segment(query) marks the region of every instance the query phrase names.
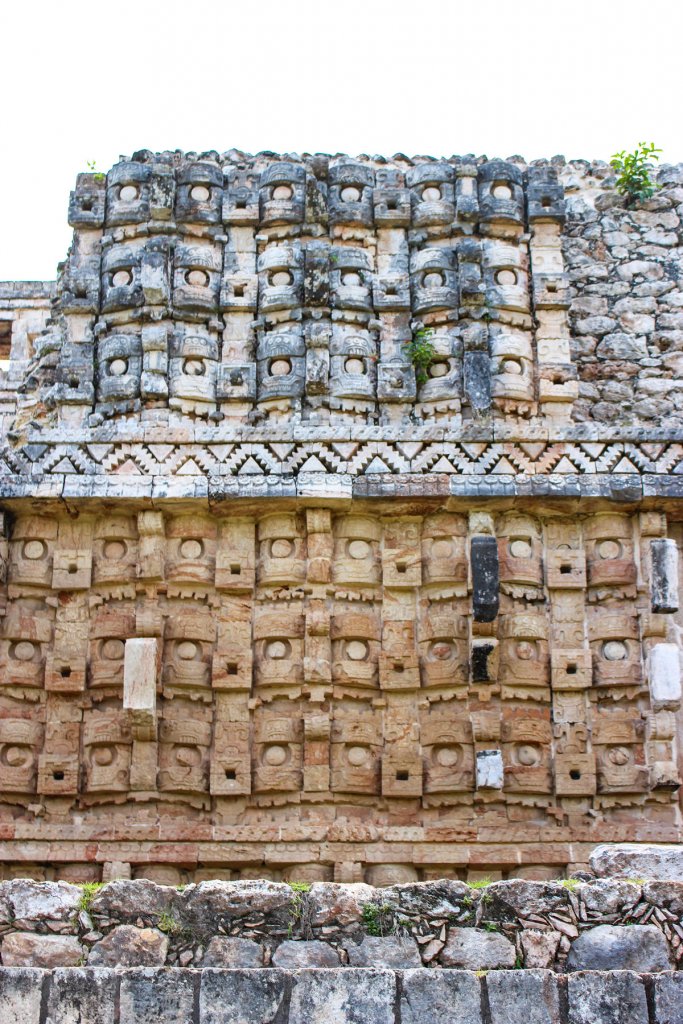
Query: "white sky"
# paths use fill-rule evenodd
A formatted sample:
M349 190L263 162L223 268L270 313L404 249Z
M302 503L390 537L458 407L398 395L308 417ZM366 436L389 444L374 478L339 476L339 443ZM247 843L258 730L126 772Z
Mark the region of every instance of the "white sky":
M5 0L0 13L0 242L0 279L52 279L71 239L66 219L69 190L89 159L105 172L120 155L139 149L318 151L447 155L473 153L504 157L519 153L528 159L562 153L569 158L603 158L644 139L661 145L665 162L683 161L683 137L681 56L683 5L679 0L570 0L342 0L240 0Z

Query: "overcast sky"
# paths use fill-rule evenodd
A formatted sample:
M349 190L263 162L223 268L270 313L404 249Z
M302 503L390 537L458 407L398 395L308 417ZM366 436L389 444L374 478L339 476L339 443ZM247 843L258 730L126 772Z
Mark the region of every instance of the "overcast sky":
M522 155L528 159L562 153L568 158L603 158L643 140L657 142L667 162L683 162L683 118L681 112L682 0L571 0L392 0L177 0L32 0L6 1L0 14L0 127L3 157L0 163L0 279L52 279L71 239L66 220L69 190L90 159L104 172L119 156L140 149L317 151L363 153Z

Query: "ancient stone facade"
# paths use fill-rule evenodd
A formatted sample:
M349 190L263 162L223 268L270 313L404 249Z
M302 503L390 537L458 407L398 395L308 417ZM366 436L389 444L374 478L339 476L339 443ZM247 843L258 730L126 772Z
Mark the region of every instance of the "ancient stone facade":
M441 878L557 877L584 865L600 841L680 841L680 669L679 564L683 485L683 168L665 167L652 200L628 210L604 164L511 161L249 156L141 152L104 175L80 175L68 209L75 238L51 300L51 286L0 285L0 323L12 349L0 392L4 437L0 458L4 574L0 639L0 868L4 874L81 880L131 876L180 883L212 877L386 883Z

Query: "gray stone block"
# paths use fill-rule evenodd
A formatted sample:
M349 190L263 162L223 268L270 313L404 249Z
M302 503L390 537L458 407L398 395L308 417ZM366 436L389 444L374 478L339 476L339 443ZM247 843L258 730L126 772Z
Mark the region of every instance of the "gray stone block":
M339 967L339 956L335 949L323 941L317 940L284 940L273 954L272 961L275 967L287 970L291 970L308 967L325 968Z
M400 1024L432 1024L437 1021L441 1024L481 1024L481 997L479 980L474 973L467 971L440 971L421 968L405 971L402 976L402 986L400 1004Z
M207 969L202 971L199 1004L199 1024L270 1024L284 1020L284 1003L286 991L285 974L277 969L267 970L229 970ZM293 1023L296 1018L291 1015L290 1019Z
M88 958L88 966L159 967L164 966L169 944L169 938L156 928L140 928L130 925L119 925L93 946Z
M668 538L657 538L650 541L650 546L652 565L652 610L656 613L672 613L677 611L679 606L678 565L678 548L675 540Z
M83 955L84 951L77 937L65 935L48 935L31 932L14 932L6 935L2 943L2 964L7 967L30 967L51 968L75 966Z
M39 1024L41 1004L42 987L45 971L33 968L4 968L0 969L0 1020L9 1024Z
M220 936L213 936L203 956L202 967L243 968L257 968L263 966L263 951L261 945L253 940L237 937Z
M516 953L514 944L502 934L465 927L453 927L449 930L447 942L440 956L442 966L477 970L515 967Z
M383 967L395 969L422 967L422 963L416 941L410 937L388 936L384 937L370 936L365 935L360 944L348 941L345 945L349 958L350 965L354 967Z
M590 970L632 970L643 972L669 970L672 964L668 942L662 932L654 925L634 925L630 926L600 925L581 933L574 941L567 960L567 969L571 971Z
M291 1024L313 1024L313 1022L343 1024L394 1024L394 1004L396 992L396 979L393 972L369 968L362 969L341 968L326 970L307 970L295 972L292 977L293 984L289 1018Z
M115 971L105 968L71 968L52 971L49 993L47 1018L50 1024L110 1024L115 1018L117 976Z
M191 970L180 971L172 969L134 968L123 972L121 976L120 1001L120 1017L119 1024L194 1024L194 994L195 972Z
M570 975L568 979L568 1024L648 1024L648 1014L646 996L643 982L635 973L628 971L598 972L589 971Z
M651 1024L683 1024L683 972L659 973L653 980L654 1002L654 1020Z
M557 977L551 970L519 970L509 971L503 970L488 973L486 980L491 1017L491 1024L560 1024L560 1012Z
M601 844L594 849L590 857L590 868L600 877L643 878L655 880L676 880L683 879L683 845L647 844L625 843L621 844Z

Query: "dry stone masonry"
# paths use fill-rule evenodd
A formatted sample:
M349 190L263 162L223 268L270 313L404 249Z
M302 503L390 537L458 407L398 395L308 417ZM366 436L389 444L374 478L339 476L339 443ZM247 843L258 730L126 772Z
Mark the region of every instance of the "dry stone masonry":
M654 198L628 209L605 163L488 159L160 153L142 151L103 174L80 174L68 210L75 237L56 284L0 284L2 568L0 647L0 875L79 882L131 878L181 885L266 878L290 900L284 881L382 886L439 880L552 879L586 869L599 843L680 843L681 624L678 549L683 531L683 167L663 167ZM571 891L561 890L563 912L522 937L450 920L413 934L397 970L433 961L458 969L485 955L503 966L564 963L579 920ZM57 930L40 948L46 969L85 941L90 965L164 963L178 951L170 933L137 918L110 929ZM348 948L306 918L308 931L271 951L291 971L307 959L388 966L375 934ZM239 924L202 950L215 964L255 968L257 931ZM652 963L668 963L681 938L674 929L650 933ZM34 938L15 926L1 954L24 964ZM629 931L618 900L603 927ZM669 923L644 910L634 934ZM594 956L589 940L570 953L583 966ZM630 969L628 934L611 938ZM198 966L196 948L188 945L179 964Z

